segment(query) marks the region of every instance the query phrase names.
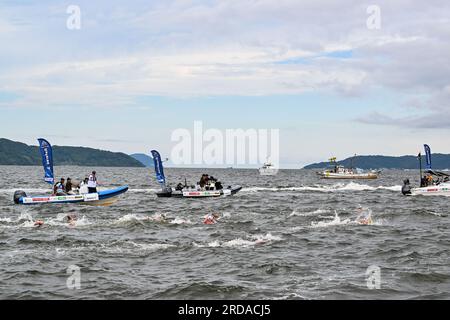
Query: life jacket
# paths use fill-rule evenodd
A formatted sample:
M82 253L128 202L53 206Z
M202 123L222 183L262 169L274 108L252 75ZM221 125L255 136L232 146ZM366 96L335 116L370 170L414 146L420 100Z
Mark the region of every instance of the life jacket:
M60 182L59 182L55 185L56 187L56 191L59 192L65 192L65 188L64 185Z

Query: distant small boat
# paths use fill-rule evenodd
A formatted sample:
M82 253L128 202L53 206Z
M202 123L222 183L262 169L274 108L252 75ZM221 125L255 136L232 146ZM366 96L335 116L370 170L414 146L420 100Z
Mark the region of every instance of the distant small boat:
M270 162L265 162L261 168L259 168L259 171L260 175L266 176L271 175L276 175L278 172L278 168L277 168Z
M321 178L326 179L377 179L380 172L374 170L367 172L358 172L352 169L346 168L342 166L335 166L335 168L330 170L325 170L317 173Z
M324 179L377 179L381 171L371 170L367 172L363 172L357 169L350 168L346 168L341 165L337 165L336 160L336 156L329 159L332 165L332 169L328 169L320 172L315 173ZM353 163L353 158L352 161Z

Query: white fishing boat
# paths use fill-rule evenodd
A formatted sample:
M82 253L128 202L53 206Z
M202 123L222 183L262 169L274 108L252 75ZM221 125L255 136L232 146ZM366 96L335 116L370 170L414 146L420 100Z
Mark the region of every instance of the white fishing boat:
M377 179L380 171L359 172L356 170L351 169L343 167L344 166L337 166L333 169L329 170L325 170L317 173L321 178L328 179Z
M315 173L324 179L377 179L380 171L372 170L365 172L359 169L347 168L341 165L337 165L335 157L329 159L332 165L332 168L321 171Z
M259 168L259 171L260 175L268 176L269 175L276 175L278 172L278 168L274 167L276 166L270 162L265 162L261 168Z
M418 157L419 161L420 177L420 187L411 187L409 179L404 179L404 184L402 188L402 194L407 195L439 196L450 196L450 174L439 171L433 170L431 164L431 150L429 146L425 144L424 147L426 154L426 169L423 175L422 168L421 154L419 153Z

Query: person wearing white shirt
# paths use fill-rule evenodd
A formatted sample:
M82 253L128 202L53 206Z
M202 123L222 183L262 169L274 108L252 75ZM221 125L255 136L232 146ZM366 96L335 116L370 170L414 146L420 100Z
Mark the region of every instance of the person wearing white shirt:
M97 191L97 184L96 171L92 171L92 174L89 176L88 181L88 193L96 193Z

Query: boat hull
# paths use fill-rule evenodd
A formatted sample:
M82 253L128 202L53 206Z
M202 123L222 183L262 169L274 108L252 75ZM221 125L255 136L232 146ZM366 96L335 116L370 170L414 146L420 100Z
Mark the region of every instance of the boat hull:
M181 191L167 191L157 192L157 196L163 198L169 198L173 197L178 198L216 198L226 196L230 196L235 194L243 188L240 186L232 186L232 187L220 190L203 190L199 191L195 190Z
M266 169L264 168L260 168L259 171L260 175L264 176L268 176L275 175L278 173L278 169L274 169L270 168Z
M27 205L46 204L78 203L99 206L107 206L112 204L116 201L118 196L124 193L128 190L128 186L123 186L118 188L100 191L96 193L74 195L54 196L24 196L19 198L17 202L19 204Z
M414 196L418 195L427 196L450 196L450 185L446 183L446 185L439 186L441 185L416 188L412 188L409 195L414 195Z
M361 174L349 174L329 173L319 172L317 173L321 178L326 179L372 179L376 179L378 178L378 174L373 173Z

